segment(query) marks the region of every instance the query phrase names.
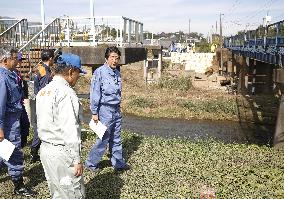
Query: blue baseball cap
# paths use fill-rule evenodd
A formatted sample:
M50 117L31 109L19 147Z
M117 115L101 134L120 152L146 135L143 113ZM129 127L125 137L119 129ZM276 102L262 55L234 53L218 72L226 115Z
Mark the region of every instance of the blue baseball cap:
M79 56L74 54L68 53L63 53L63 54L59 56L56 62L56 63L61 64L66 64L66 66L70 66L72 67L80 70L80 73L86 74L86 73L85 69L84 71L81 65L81 60Z

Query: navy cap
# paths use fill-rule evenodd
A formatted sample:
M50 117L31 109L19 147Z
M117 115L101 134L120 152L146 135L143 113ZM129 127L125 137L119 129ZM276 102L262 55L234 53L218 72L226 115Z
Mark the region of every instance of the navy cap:
M20 61L25 60L25 59L20 51L17 55L17 60Z
M59 56L56 62L56 63L61 64L66 64L66 66L70 66L72 67L80 70L80 73L86 74L86 73L85 69L84 71L81 65L81 60L79 56L74 54L68 53L63 53L63 54Z

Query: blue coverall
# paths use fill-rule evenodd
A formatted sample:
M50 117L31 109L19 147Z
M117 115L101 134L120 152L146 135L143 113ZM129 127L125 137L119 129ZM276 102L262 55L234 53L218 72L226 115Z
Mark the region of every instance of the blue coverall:
M22 143L21 144L22 148L26 145L27 141L27 137L29 136L29 132L30 124L29 120L28 115L25 108L24 103L25 96L24 91L23 80L20 71L16 70L14 70L14 73L17 75L18 83L22 97L21 104L22 102L22 113L20 119L20 126L21 132L20 130L21 138Z
M12 72L5 68L0 66L0 123L0 127L4 132L4 138L10 141L16 146L8 162L0 158L0 162L4 162L8 168L8 172L12 179L16 181L22 177L24 167L23 164L24 159L23 158L23 153L21 149L20 121L22 110L22 106L21 101L22 97L18 82L17 75L13 72Z
M95 170L98 166L98 164L104 154L107 144L109 144L109 149L111 153L111 162L114 168L124 168L126 164L122 154L121 127L121 122L122 118L120 110L121 96L121 77L120 72L116 69L112 69L105 63L104 65L95 70L92 79L91 87L90 92L90 108L93 115L98 115L99 119L103 124L107 126L107 129L102 139L97 138L96 142L93 146L90 152L86 161L86 166L91 169Z
M51 71L50 67L43 63L41 63L38 67L35 74L34 79L34 93L36 96L38 92L44 87L52 80ZM40 144L40 138L39 140L37 129L34 129L34 135L33 140L31 146L31 148L37 149L38 151Z

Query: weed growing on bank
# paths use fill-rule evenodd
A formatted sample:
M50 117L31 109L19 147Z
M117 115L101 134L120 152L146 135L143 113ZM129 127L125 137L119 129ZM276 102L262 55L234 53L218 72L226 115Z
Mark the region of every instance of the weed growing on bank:
M216 98L197 101L192 101L184 100L183 102L179 102L178 105L187 109L194 112L203 112L220 114L227 115L232 115L232 116L237 114L237 107L236 103L234 99L228 99L221 96L220 96Z
M188 91L191 87L192 89L192 85L190 77L186 76L186 77L173 78L169 77L162 77L157 84L158 88L164 88L177 90L182 91Z

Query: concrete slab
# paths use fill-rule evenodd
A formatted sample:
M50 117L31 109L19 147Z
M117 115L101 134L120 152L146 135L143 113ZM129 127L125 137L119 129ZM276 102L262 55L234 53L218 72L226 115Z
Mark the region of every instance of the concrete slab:
M74 46L72 47L63 47L62 51L68 53L72 53L76 54L80 56L82 61L82 65L102 65L105 61L105 51L106 47L102 47L82 46ZM136 62L141 61L146 59L146 48L142 47L127 47L123 48L119 47L121 54L120 65L123 65Z

